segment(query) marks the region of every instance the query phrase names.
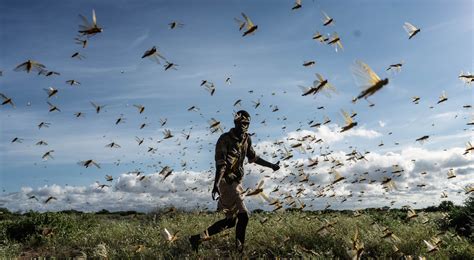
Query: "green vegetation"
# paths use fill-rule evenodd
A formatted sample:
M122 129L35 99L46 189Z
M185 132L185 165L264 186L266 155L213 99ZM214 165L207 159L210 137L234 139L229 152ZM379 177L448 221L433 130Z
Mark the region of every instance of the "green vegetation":
M359 234L358 238L364 245L363 258L375 257L380 258L399 258L404 255L421 256L438 259L474 259L472 227L473 197L466 200L465 206L461 207L444 202L438 208L427 211L416 210L418 216L408 220L406 210L367 209L356 213L349 211L327 211L321 212L291 211L272 213L259 211L252 214L247 231L246 256L251 257L299 256L325 259L337 257L345 259L350 257L349 251L357 227ZM97 213L83 213L74 211L16 214L0 209L0 258L25 257L101 257L120 258L153 257L169 258L238 256L234 246L234 229L225 231L204 242L197 254L192 251L187 239L189 235L202 231L209 225L224 216L217 213L180 212L176 211L144 214L133 212L123 212L111 213L105 210ZM171 243L165 240L161 233L165 227L172 233L179 231L177 240ZM437 251L429 253L424 240L434 243L439 239ZM391 231L394 235L383 239ZM400 251L395 252L395 245Z

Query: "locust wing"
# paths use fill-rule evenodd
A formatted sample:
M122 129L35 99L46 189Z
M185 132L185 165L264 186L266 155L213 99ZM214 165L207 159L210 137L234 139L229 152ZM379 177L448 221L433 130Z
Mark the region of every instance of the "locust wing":
M378 75L365 63L359 60L356 60L355 64L351 67L352 73L356 82L362 89L366 89L374 85L378 82L380 81L380 79Z
M408 22L405 22L403 28L405 29L407 33L411 35L412 33L418 29L419 28L417 28L413 25Z
M247 30L248 29L250 29L255 26L254 25L253 23L248 16L247 16L243 13L241 13L244 18L246 21Z
M344 120L346 124L346 125L350 125L353 121L349 114L346 111L342 110L341 111L341 112L344 118Z
M94 27L96 27L97 26L95 10L93 8L92 13L92 22Z

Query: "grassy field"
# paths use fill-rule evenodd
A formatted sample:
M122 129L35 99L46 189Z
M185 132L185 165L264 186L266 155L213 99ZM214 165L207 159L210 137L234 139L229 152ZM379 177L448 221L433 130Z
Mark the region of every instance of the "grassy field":
M239 256L234 249L235 231L231 229L214 236L208 241L204 241L198 253L192 251L187 239L189 235L199 232L223 216L218 213L165 212L144 214L132 213L102 213L59 212L15 214L4 211L0 216L0 258L25 257L89 257L134 258L143 257L182 258ZM446 215L440 212L418 212L418 217L408 220L406 212L398 210L366 210L356 214L350 211L340 212L322 212L290 211L273 213L265 212L252 212L247 231L246 247L244 254L248 257L295 257L299 256L317 258L350 258L350 250L357 227L359 247L363 243L362 258L397 258L410 255L414 257L422 256L438 259L474 259L473 237L459 236L455 230L442 228ZM165 240L161 233L165 227L172 233L179 231L177 240L171 243ZM430 253L423 239L438 244L438 250Z

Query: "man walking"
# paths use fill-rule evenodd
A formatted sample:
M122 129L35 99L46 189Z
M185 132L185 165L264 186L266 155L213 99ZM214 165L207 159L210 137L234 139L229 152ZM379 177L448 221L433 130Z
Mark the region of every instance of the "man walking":
M244 203L242 194L243 190L241 185L244 174L243 163L246 156L249 163L255 163L262 166L270 168L276 171L280 168L277 161L276 165L257 156L252 146L251 139L247 132L250 124L250 116L248 112L241 110L234 115L234 127L227 132L221 135L217 142L215 154L216 168L215 179L212 194L212 200L218 199L218 211L223 211L227 217L216 222L205 230L203 233L194 235L189 238L192 248L197 251L199 246L203 239L218 233L226 229L236 226L236 248L239 252L243 252L244 246L246 228L249 218L248 211ZM219 195L216 199L216 194Z

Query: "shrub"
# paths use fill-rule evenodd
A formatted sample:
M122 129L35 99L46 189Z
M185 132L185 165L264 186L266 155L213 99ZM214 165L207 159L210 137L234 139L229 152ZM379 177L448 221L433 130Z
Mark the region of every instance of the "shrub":
M457 233L466 237L470 237L472 242L473 237L474 227L474 196L470 196L464 201L464 206L459 208L453 207L449 215L449 221L448 225L456 230Z
M19 221L12 222L6 225L5 230L5 234L8 239L13 240L19 242L23 242L30 236L37 233L37 227L34 222L30 219L23 219Z
M454 203L451 201L442 201L437 208L440 211L448 212L454 209L455 207Z
M0 214L10 214L10 211L8 209L4 208L0 208Z
M101 210L95 213L96 214L100 215L101 214L110 214L110 212L108 210L104 209Z

